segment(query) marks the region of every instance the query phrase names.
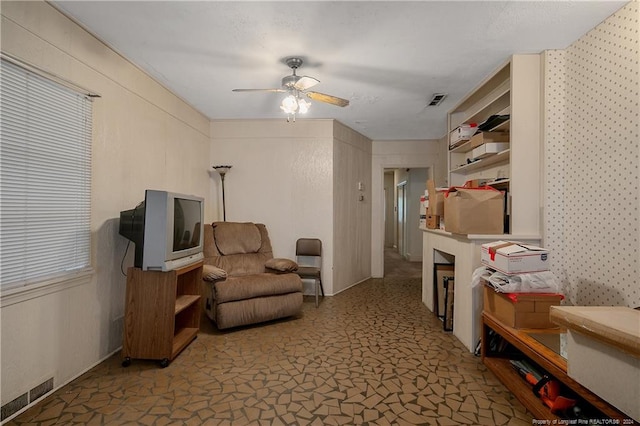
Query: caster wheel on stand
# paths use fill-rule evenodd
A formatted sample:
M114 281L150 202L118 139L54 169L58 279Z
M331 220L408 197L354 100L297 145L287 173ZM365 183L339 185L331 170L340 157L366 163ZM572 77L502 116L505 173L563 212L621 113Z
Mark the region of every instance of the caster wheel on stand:
M122 362L122 367L127 367L131 365L131 358L126 356Z
M166 368L169 364L170 361L166 358L165 358L160 361L160 365L162 368Z

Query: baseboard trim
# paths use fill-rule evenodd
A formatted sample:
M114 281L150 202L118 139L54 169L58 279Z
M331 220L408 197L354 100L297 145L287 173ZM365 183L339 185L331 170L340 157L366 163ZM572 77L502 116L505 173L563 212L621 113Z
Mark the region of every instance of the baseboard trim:
M122 345L115 350L105 356L86 368L70 378L63 383L56 386L51 390L30 403L22 408L18 411L7 418L2 420L1 425L13 419L34 406L63 387L106 360L121 350Z
M347 287L341 290L336 293L331 294L331 296L336 295L362 283L372 278L370 275L369 277L354 283Z

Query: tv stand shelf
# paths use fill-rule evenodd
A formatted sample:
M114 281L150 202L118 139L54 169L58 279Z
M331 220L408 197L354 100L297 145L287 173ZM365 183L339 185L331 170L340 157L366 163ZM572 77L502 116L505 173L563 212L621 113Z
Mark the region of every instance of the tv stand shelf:
M187 345L197 337L201 315L199 287L202 276L202 261L168 272L150 271L143 271L139 268L128 268L127 279L124 333L122 354L123 358L122 366L129 366L132 358L159 360L162 367L166 367Z

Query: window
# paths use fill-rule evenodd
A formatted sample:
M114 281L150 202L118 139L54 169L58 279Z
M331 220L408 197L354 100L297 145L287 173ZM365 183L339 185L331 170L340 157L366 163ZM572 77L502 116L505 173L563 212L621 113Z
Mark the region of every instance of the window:
M23 68L3 58L1 62L0 90L0 289L7 290L47 281L90 266L90 233L92 103L90 98Z

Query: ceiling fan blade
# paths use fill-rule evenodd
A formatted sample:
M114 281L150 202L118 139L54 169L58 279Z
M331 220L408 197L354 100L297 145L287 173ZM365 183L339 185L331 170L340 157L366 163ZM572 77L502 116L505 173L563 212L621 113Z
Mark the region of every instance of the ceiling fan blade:
M286 90L282 89L232 89L233 92L286 92Z
M293 87L298 90L303 91L308 89L320 83L320 81L312 77L306 76L301 76L294 85Z
M349 101L348 100L333 96L317 92L306 92L306 95L310 98L317 101L323 102L342 107L345 107L349 105Z

